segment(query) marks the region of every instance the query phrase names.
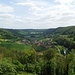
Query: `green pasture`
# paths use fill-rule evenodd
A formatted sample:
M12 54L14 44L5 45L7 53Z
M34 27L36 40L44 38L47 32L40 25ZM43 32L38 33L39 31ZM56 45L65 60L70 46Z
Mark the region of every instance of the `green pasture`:
M30 45L20 44L8 42L2 42L1 44L0 42L0 47L4 47L8 49L12 49L19 50L31 50L32 48L32 46Z

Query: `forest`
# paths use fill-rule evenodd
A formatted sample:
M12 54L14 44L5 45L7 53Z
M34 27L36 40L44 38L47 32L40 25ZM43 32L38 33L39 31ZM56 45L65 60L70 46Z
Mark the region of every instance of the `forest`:
M62 27L50 29L6 29L0 28L0 75L75 75L75 26L71 26L67 27Z

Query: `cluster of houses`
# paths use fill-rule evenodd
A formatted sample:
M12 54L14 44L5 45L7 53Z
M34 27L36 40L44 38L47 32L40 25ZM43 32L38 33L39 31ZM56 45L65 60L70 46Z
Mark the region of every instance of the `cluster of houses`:
M38 40L40 41L36 40L31 41L25 40L23 40L22 43L25 44L31 44L39 46L45 46L47 48L51 47L53 44L54 43L50 40L42 41L44 40Z
M50 48L53 44L53 43L50 39L48 40L42 41L44 40L36 40L30 41L26 39L25 39L20 42L16 42L19 44L24 44L29 45L30 44L39 46L43 46L47 48Z

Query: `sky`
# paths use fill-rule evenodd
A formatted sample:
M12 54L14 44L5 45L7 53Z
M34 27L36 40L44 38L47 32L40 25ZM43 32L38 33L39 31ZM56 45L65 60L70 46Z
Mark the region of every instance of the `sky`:
M70 26L74 26L75 24L75 0L0 0L0 28L4 28L17 29L43 29L54 28L61 27Z

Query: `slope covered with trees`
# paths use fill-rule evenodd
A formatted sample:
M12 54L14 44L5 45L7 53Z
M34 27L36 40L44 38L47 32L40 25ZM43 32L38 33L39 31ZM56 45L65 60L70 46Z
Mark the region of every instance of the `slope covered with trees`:
M0 75L75 75L75 26L71 26L69 27L61 27L54 29L0 29Z

